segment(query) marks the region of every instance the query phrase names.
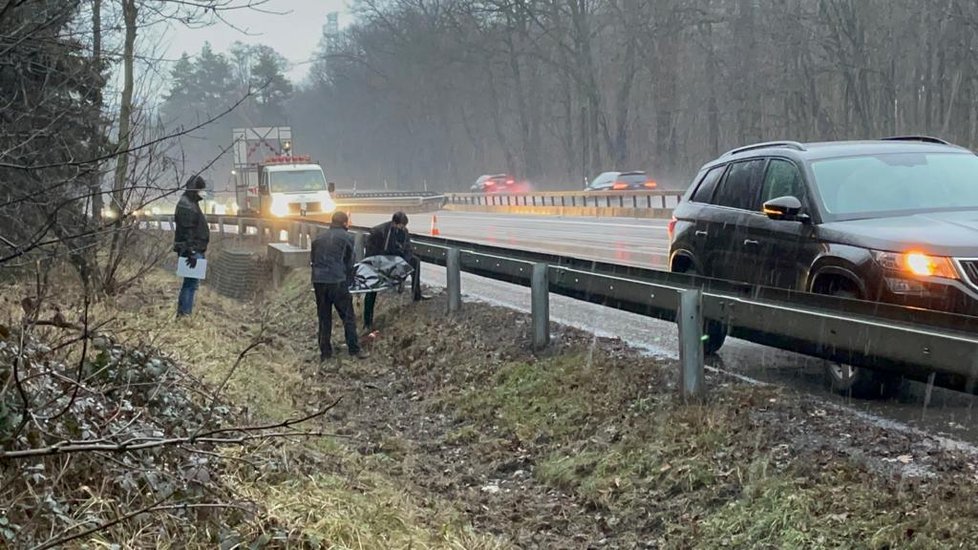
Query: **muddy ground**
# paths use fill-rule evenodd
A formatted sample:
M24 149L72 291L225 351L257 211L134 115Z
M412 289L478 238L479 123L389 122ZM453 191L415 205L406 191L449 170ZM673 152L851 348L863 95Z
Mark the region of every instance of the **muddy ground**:
M320 366L314 346L316 325L308 274L299 270L276 292L249 304L222 298L206 287L200 292L194 320L174 321L172 309L179 283L166 273L157 273L124 295L101 303L92 313L123 346L152 346L196 376L207 393L222 387L221 398L240 412L233 421L251 424L305 415L339 399L339 404L307 429L333 433L328 437L286 439L210 452L212 473L229 499L256 511L249 531L262 534L244 546L333 548L970 548L978 538L978 458L967 448L853 415L846 409L785 389L708 376L708 401L686 405L676 398L677 363L641 354L621 342L554 325L552 348L538 355L529 350L529 317L510 310L467 301L461 314L449 318L444 297L413 304L402 295L384 295L379 302L378 333L363 340L372 357L361 362L343 356ZM166 533L186 547L212 548L219 535L201 529ZM101 534L81 543L91 546L119 543L118 535ZM240 351L259 338L263 342L232 368ZM152 548L152 536L134 546ZM213 516L218 526L228 518Z
M331 419L342 433L355 438L358 453L382 457L386 474L422 501L435 496L456 506L478 531L487 532L518 546L547 548L632 547L969 547L976 539L975 456L943 447L940 441L881 427L848 415L844 410L787 391L720 378L709 379L709 401L703 406L682 404L675 398L678 364L645 356L619 342L555 326L553 348L541 356L528 351L528 318L523 314L470 302L461 316L446 317L444 299L418 304L392 303L380 318L378 335L368 345L374 356L366 362L338 361L320 367L305 365L314 400L333 395L348 395Z

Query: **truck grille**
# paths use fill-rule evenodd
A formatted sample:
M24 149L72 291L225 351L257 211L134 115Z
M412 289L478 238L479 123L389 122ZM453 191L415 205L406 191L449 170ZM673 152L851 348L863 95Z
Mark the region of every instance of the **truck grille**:
M307 213L318 213L322 211L322 206L320 202L311 202L307 204ZM302 205L298 203L290 203L289 206L289 213L292 215L296 215L300 214L301 209Z
M958 263L964 275L973 286L978 286L978 259L959 259Z

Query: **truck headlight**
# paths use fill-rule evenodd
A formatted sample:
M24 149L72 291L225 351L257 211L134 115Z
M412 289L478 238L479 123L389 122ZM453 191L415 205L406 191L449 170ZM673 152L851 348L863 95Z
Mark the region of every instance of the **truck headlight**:
M273 200L270 210L273 215L277 217L283 217L288 215L289 213L288 203L286 201L278 200Z
M321 211L324 213L331 213L335 210L336 206L334 202L331 198L327 197L321 200Z

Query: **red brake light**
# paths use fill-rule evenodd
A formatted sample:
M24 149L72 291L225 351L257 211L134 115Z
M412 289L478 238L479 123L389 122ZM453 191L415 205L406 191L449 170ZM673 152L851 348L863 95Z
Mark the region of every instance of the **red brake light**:
M667 231L668 237L670 242L672 242L674 237L676 224L677 224L677 219L673 216L669 222L668 221L667 227Z
M514 184L514 180L510 179L511 180L507 180L506 183L508 185L510 185Z
M657 187L657 183L651 180L644 183L644 187L649 188L655 188Z
M628 187L630 186L626 183L622 182L617 182L613 184L612 189L615 190L622 190L630 188Z
M484 183L484 185L488 186L492 186L495 185L495 182L490 180Z

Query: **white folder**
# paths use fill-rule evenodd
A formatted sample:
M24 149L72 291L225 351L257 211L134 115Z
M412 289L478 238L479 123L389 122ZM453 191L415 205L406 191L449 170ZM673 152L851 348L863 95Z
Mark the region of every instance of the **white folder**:
M176 274L178 277L200 279L202 280L206 278L207 264L207 259L197 259L196 263L196 267L192 268L187 265L187 258L183 257L178 257Z

